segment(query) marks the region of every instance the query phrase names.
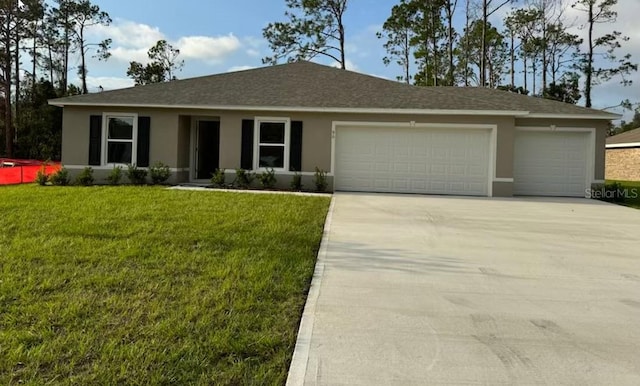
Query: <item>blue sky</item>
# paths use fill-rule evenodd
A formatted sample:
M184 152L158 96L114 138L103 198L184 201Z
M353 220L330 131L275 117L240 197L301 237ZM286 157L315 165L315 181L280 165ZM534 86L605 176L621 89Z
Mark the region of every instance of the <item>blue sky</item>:
M269 53L268 45L262 37L262 30L270 21L283 20L285 8L285 0L182 0L177 2L172 0L92 0L103 9L108 12L114 21L111 26L93 28L89 35L97 41L110 36L113 40L113 57L107 62L89 61L89 90L96 91L100 85L107 89L126 87L133 83L125 75L130 60L144 61L148 49L159 39L164 39L181 49L181 57L185 62L185 67L178 77L185 78L261 66L261 59ZM382 43L375 35L388 16L391 8L398 0L352 0L346 15L348 65L353 70L395 80L400 71L396 65L386 66L381 61L385 54ZM631 16L640 13L640 0L619 0L618 9L624 9L615 26L632 38L624 50L634 53L634 59L640 62L640 29ZM613 105L625 98L640 102L640 77L636 74L636 86L623 88L614 81L596 88L593 96L595 108ZM567 6L565 13L574 24L578 25L580 16ZM499 23L507 8L494 16L494 22ZM464 0L459 0L459 14L461 20L464 10ZM576 27L574 32L582 35L586 32ZM603 32L612 26L599 26ZM328 60L318 59L322 63L331 64Z

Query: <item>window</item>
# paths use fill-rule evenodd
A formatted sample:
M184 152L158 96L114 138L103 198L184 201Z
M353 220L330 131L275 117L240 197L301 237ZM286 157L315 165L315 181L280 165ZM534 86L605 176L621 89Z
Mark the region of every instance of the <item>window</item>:
M113 114L105 115L105 134L106 138L105 143L105 164L129 164L134 163L136 148L135 144L137 135L137 118L135 115Z
M256 133L255 137L257 142L256 151L257 169L263 168L282 169L288 170L289 156L289 142L290 122L288 118L258 118L256 121Z

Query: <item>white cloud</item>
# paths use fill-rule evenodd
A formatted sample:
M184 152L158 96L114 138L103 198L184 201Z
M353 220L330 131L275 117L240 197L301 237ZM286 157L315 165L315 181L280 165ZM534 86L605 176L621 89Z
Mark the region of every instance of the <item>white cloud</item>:
M212 37L204 36L189 36L180 38L175 44L180 50L181 57L184 59L197 59L212 63L219 63L223 58L236 51L241 47L241 42L235 35L230 34L225 36Z
M157 27L122 19L116 19L111 25L107 26L98 25L91 28L89 32L96 41L108 38L112 38L111 59L125 63L136 61L144 63L148 62L147 51L160 40L166 40L172 45L180 50L182 59L201 60L208 63L219 63L228 55L240 49L242 45L241 41L232 34L220 36L184 36L174 40L170 39Z
M254 49L250 48L252 49L247 49L246 52L247 55L252 57L256 57L260 56L260 52L258 50Z
M148 48L137 48L113 47L110 51L112 56L111 57L112 59L123 62L128 63L132 61L138 61L136 62L146 63L149 61L147 53Z
M239 66L234 66L228 69L227 72L231 72L242 71L256 68L256 67L248 65L241 65Z
M166 38L159 28L140 23L122 19L116 19L111 25L107 26L98 25L91 27L90 32L92 35L96 35L102 38L112 38L114 47L135 48L143 48L147 49L154 45L158 41Z
M360 69L358 65L357 65L352 61L348 59L346 59L345 62L345 66L347 70L358 72ZM334 62L331 66L336 68L340 68L340 63L336 62Z

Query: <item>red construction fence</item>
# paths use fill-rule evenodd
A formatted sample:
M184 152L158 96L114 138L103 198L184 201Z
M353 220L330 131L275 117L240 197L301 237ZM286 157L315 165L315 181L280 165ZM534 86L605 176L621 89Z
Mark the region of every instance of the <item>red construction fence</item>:
M39 170L44 170L47 175L51 175L60 169L61 167L60 163L50 162L46 162L34 160L28 160L14 159L0 158L0 185L4 185L28 183L33 183Z

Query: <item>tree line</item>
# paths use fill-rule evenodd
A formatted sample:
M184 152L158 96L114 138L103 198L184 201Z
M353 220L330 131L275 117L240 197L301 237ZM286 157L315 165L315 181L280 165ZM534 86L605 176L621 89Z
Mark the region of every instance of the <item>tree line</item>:
M597 35L594 26L605 23L615 23L617 0L539 0L400 0L390 11L388 17L377 35L386 51L386 56L382 60L386 66L394 66L398 71L397 80L420 86L469 86L497 88L518 93L576 104L583 98L585 107L592 107L593 88L616 77L623 86L631 85L629 75L639 68L629 54L619 53L629 38L618 31ZM345 22L345 15L348 11L350 0L286 0L285 20L271 23L263 30L263 36L268 42L273 54L263 59L264 64L274 64L282 60L291 61L324 56L337 61L344 70L347 64ZM582 16L577 21L567 17L567 3ZM572 26L587 30L587 36L584 40L572 32ZM499 12L505 15L499 27L489 22ZM454 21L463 19L465 25L456 28ZM633 103L623 100L619 106L628 107Z
M109 60L112 39L96 41L89 39L91 27L110 25L112 21L108 13L88 0L0 0L0 122L0 154L9 157L59 160L61 155L62 110L48 104L48 99L88 93L88 59ZM175 79L175 73L181 69L183 63L178 60L179 50L162 40L149 50L149 63L145 65L131 61L127 74L138 85ZM75 72L80 84L71 83Z
M638 69L629 54L619 53L629 38L618 31L606 34L596 34L594 25L615 22L617 0L572 0L571 6L583 16L576 24L566 16L566 3L561 0L401 0L389 10L387 18L377 36L385 50L384 63L397 69L397 80L420 86L470 86L498 88L518 93L573 103L583 100L591 108L593 88L616 77L624 87L630 85L629 75ZM112 39L90 40L90 29L96 26L108 26L112 21L109 14L89 0L0 0L0 144L0 154L9 157L48 159L61 159L62 110L47 104L51 98L88 93L89 59L109 60ZM345 20L350 0L286 0L285 20L269 23L262 32L273 53L262 60L266 64L319 57L330 58L346 69L348 59L346 49L348 36ZM127 73L136 85L174 80L184 64L178 57L181 52L163 39L149 49L147 64L131 60ZM586 41L569 31L576 25L587 30ZM632 129L640 112L640 107L632 122L623 122L616 130ZM499 28L490 22L498 12L505 15ZM623 100L620 105L630 109L639 105ZM71 83L75 71L79 85Z

